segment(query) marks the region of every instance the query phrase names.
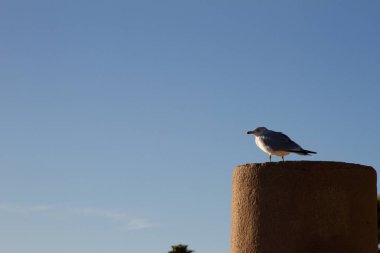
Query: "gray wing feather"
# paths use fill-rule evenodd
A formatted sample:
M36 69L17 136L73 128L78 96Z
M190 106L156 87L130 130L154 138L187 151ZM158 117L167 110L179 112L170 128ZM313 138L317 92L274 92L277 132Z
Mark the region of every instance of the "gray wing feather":
M271 131L267 131L264 136L260 136L264 144L269 147L274 151L298 151L303 149L298 145L298 144L293 141L286 135L280 132Z

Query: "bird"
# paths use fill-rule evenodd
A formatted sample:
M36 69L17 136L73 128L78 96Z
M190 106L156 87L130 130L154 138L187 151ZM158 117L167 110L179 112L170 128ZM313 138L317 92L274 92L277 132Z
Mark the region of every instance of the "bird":
M292 140L286 135L281 132L278 132L270 130L265 127L259 127L254 130L246 132L247 134L251 134L255 135L255 142L258 147L263 151L269 155L269 160L271 163L272 155L281 156L283 162L285 156L291 153L295 153L299 155L305 155L316 154L316 152L304 149L299 145Z

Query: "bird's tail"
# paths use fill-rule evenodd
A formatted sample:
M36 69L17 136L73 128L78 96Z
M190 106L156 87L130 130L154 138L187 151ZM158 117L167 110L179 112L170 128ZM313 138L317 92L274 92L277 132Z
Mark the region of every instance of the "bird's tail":
M307 150L301 149L303 150L291 151L291 152L301 155L307 155L316 154L318 153L313 151Z

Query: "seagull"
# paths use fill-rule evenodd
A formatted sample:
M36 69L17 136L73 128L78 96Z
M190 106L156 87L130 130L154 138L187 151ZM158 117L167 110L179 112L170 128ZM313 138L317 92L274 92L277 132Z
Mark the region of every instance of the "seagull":
M284 157L290 153L295 153L301 155L305 155L316 154L316 152L304 149L299 145L293 141L286 135L280 132L276 132L268 129L264 127L259 127L254 130L246 132L247 134L251 134L255 135L255 141L257 146L266 153L269 154L269 159L271 163L272 155L281 156L284 162Z

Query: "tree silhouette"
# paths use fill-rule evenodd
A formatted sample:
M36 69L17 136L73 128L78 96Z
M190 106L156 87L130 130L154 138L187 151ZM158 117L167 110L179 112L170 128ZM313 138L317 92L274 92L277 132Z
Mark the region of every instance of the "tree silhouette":
M172 247L172 250L167 253L191 253L195 251L187 249L188 245L179 244L177 245L170 246Z
M378 246L380 243L380 195L378 195L377 198L377 228L378 230L377 229L378 233ZM377 251L380 253L380 249Z

